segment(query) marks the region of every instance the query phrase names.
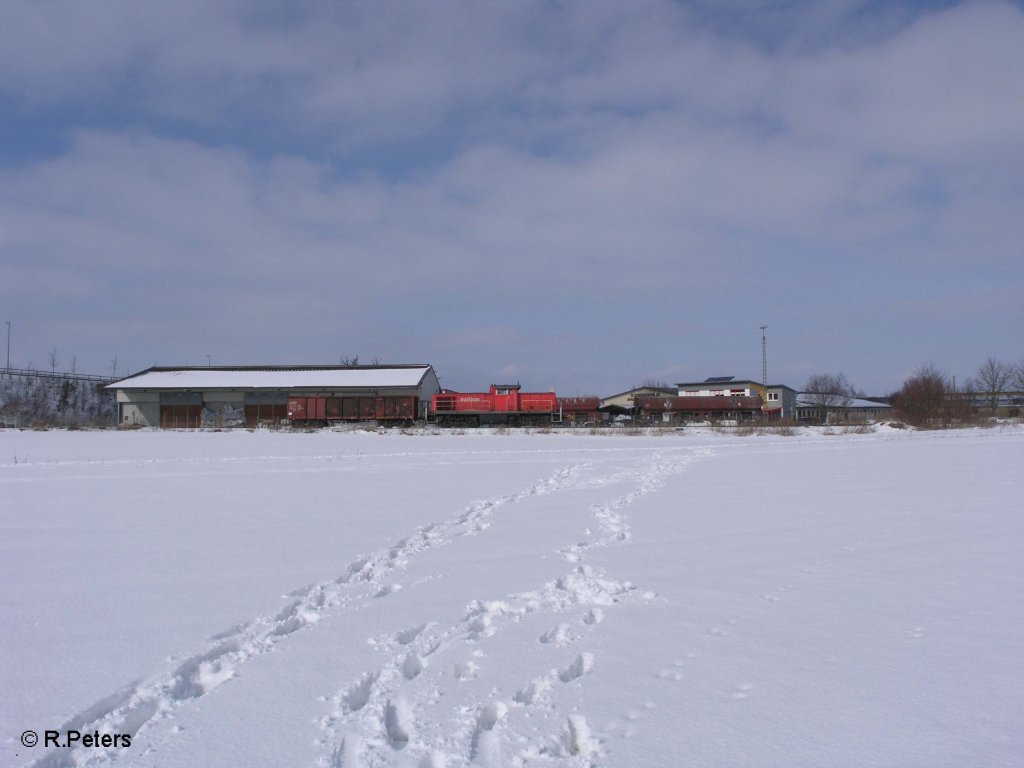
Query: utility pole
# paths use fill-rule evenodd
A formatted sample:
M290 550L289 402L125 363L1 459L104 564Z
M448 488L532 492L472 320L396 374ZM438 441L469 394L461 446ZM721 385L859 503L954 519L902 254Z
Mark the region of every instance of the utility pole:
M767 417L768 400L767 379L766 350L766 341L765 332L768 325L760 325L761 334L762 362L762 386L763 384L762 397L763 400L761 417L764 421Z
M761 341L762 351L762 383L767 394L767 377L766 354L766 341L765 332L767 328L767 325L761 325L760 328L762 337Z

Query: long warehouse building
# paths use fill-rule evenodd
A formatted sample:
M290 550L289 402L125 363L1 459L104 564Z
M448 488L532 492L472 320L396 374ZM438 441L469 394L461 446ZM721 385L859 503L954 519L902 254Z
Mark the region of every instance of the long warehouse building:
M107 386L116 392L119 425L183 428L250 426L280 423L290 418L289 403L303 405L302 419L313 416L328 420L346 421L367 420L400 420L422 417L432 395L441 390L434 368L426 363L405 365L322 366L153 367ZM307 414L307 403L310 409L319 405L323 413Z

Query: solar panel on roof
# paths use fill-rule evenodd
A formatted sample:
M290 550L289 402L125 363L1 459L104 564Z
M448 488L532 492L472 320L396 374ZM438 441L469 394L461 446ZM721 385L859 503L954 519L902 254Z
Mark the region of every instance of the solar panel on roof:
M705 379L704 383L723 383L731 381L736 378L734 376L718 376Z

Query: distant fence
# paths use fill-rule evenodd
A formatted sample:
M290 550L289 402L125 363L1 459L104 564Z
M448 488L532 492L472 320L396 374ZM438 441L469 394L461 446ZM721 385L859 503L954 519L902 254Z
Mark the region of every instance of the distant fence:
M99 384L109 384L119 380L111 377L86 374L63 372L48 372L39 370L10 368L0 369L0 375L68 380L88 382Z
M1024 390L1007 390L997 393L969 392L962 391L950 393L949 397L963 401L974 407L991 407L994 401L996 407L1024 406Z

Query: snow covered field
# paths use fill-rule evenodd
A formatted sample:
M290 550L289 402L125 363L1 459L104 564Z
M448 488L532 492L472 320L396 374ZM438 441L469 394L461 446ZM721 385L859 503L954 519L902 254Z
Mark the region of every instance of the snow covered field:
M864 435L731 436L707 432L662 435L508 434L85 432L0 432L0 682L0 765L409 767L516 766L1018 766L1024 761L1024 503L1024 430L1003 429L924 433L886 430ZM129 734L128 748L22 746L23 731Z

